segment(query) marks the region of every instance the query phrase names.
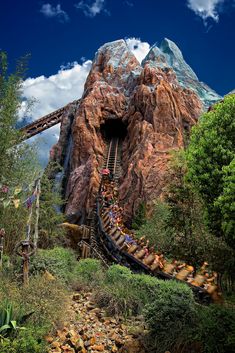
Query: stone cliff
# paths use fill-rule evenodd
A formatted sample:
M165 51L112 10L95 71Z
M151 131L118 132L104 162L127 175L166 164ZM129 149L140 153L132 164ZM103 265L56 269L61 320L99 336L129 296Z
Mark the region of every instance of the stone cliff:
M153 47L141 65L129 49L123 39L103 45L97 52L84 88L84 93L77 107L70 107L62 120L60 138L57 145L53 147L51 159L57 161L64 166L65 178L64 186L67 203L65 212L73 222L77 221L82 222L92 208L99 188L100 180L99 170L102 168L107 150L106 141L110 134L122 134L123 141L121 154L122 158L122 174L120 178L119 196L127 221L131 219L141 201L148 203L162 194L162 189L167 182L170 152L183 147L191 126L195 124L205 104L205 100L199 98L197 88L204 89L193 72L176 49L170 41L165 40L160 48ZM177 70L177 58L181 60L180 64L183 71Z

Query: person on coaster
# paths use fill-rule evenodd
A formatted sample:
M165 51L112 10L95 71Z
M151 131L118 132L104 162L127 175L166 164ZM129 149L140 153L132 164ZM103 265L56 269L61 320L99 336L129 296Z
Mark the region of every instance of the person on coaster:
M174 259L169 263L167 262L165 263L162 271L165 273L172 275L173 275L174 270L177 268L178 262L178 261Z
M153 264L151 266L151 270L155 271L153 270L163 269L164 266L163 261L163 255L159 254L161 253L157 253L156 252L155 257Z
M149 248L148 251L148 253L147 251L143 260L144 264L150 267L153 263L155 259L155 246L153 246Z
M198 274L203 275L207 272L208 263L207 262L203 262L202 267L201 265L199 272L198 270Z
M108 168L104 168L102 169L101 169L100 173L105 176L110 174L110 170Z
M205 283L208 276L208 272L207 270L208 264L207 262L203 262L203 263L199 270L196 274L191 283L192 285L200 287L204 287L203 286Z
M144 247L145 243L144 239L145 241L145 236L143 236L137 240L137 242L140 247Z
M191 283L192 283L192 282L194 279L193 273L194 271L194 267L192 266L188 266L189 271L190 271L186 278L186 282Z
M122 247L121 246L121 250L125 250L129 251L127 250L132 246L130 245L134 245L137 244L135 240L128 234L125 234L125 241Z
M211 294L215 291L216 291L218 287L217 284L217 278L218 276L216 272L213 272L210 276L209 273L205 274L206 281L204 285L204 287L207 291L210 295Z
M176 271L175 278L182 281L186 281L188 277L189 276L193 273L194 269L192 266L188 265L185 263L184 263L177 266Z

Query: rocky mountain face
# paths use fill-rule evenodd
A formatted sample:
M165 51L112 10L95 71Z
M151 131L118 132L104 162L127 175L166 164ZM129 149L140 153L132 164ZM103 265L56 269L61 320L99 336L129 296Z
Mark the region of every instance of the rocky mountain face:
M192 125L196 123L197 119L207 104L220 98L204 84L199 82L195 74L185 62L180 51L174 43L168 40L164 40L160 47L153 46L141 65L127 47L124 39L103 45L97 52L85 85L84 92L79 105L68 107L68 111L61 124L60 139L51 152L51 160L55 160L64 166L65 182L66 213L73 222L83 222L89 212L93 207L99 188L101 177L99 171L103 167L107 149L107 139L112 134L121 135L123 140L121 152L122 172L120 179L119 196L127 221L131 219L141 201L148 203L162 195L162 191L168 180L168 162L171 157L171 151L184 147L185 139Z
M191 68L185 61L183 57L182 53L175 43L165 38L160 45L159 48L155 45L152 47L143 62L144 63L148 61L152 66L164 68L165 67L172 67L176 75L179 83L182 87L190 89L196 92L200 98L206 108L213 104L217 101L221 99L221 97L204 83L199 81L195 73Z

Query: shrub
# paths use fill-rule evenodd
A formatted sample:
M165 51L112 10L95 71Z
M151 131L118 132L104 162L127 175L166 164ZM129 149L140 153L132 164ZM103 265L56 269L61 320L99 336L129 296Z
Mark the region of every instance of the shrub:
M45 278L40 276L35 277L30 279L29 287L25 287L20 290L21 294L21 301L17 304L24 309L23 315L25 314L33 312L33 315L30 317L29 322L30 325L41 327L45 334L53 326L59 325L63 319L61 316L61 308L63 308L63 312L65 313L68 307L68 299L67 294L63 286L57 281L49 281ZM22 316L22 309L18 308Z
M61 281L65 283L69 283L72 279L74 275L75 270L78 263L75 254L72 250L58 247L52 249L46 250L39 249L36 255L32 259L30 265L30 273L34 275L41 274L47 270L53 275Z
M156 293L154 300L145 307L144 313L147 324L149 325L150 331L156 345L156 353L165 352L165 350L170 350L175 345L179 345L183 342L187 342L190 338L192 334L192 330L195 326L196 314L196 307L191 289L184 284L172 281L173 282L168 281L164 282L161 282Z
M132 276L129 281L129 286L131 286L132 290L138 298L140 310L143 309L144 305L145 305L150 302L154 299L159 288L163 282L163 281L158 279L155 277L150 276L143 274L135 274L137 275L132 275Z
M106 271L104 281L102 287L100 287L95 295L96 300L101 307L105 307L110 315L121 315L127 316L133 313L136 306L135 303L135 298L133 294L132 289L129 285L129 280L132 275L131 271L127 268L119 265L113 265Z
M35 339L35 332L34 334L28 330L24 331L26 332L21 332L18 337L11 340L10 339L6 339L0 340L0 352L3 353L44 353L48 352L46 345L41 339L37 337Z
M61 283L55 280L53 281L49 281L42 276L31 277L29 286L25 287L19 286L9 275L9 279L6 275L2 274L0 280L0 302L9 301L12 305L14 315L13 318L16 322L25 327L25 331L15 331L13 336L12 334L10 338L0 340L0 353L46 353L47 351L42 337L49 333L53 327L57 327L62 323L61 308L63 308L64 315L66 315L68 300L67 293Z
M74 273L74 284L83 285L88 286L88 287L92 286L92 287L100 285L103 283L104 273L104 269L100 261L95 259L83 259L85 260L80 260L77 264Z
M25 287L20 286L15 282L5 277L1 277L0 288L0 301L3 302L7 300L12 303L14 315L14 317L17 322L21 322L21 318L24 316L29 317L23 324L27 330L31 326L36 327L36 332L40 330L42 335L47 333L53 325L60 324L61 320L61 307L63 307L64 312L66 312L67 306L67 299L66 292L62 286L58 281L49 281L45 278L41 276L31 277L29 286Z
M119 282L123 282L121 283L127 282L132 275L132 274L131 270L126 267L119 265L111 265L106 272L105 277L105 283L108 284L115 285Z
M203 353L212 353L216 352L225 353L235 353L235 310L216 305L211 305L208 307L198 307L198 321L197 336L203 347Z

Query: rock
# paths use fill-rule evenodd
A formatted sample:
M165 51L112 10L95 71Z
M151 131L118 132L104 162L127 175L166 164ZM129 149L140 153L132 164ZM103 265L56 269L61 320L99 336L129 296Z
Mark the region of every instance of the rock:
M103 352L105 349L104 345L100 344L101 345L95 345L91 346L92 350L95 350L99 352Z
M90 337L89 344L91 346L93 346L96 342L96 337L92 337L91 339Z
M54 338L51 336L46 336L45 338L46 342L51 343L53 342Z
M64 342L66 340L68 332L68 329L67 328L63 328L63 330L57 330L57 336L61 342Z
M111 348L111 352L114 353L118 352L118 349L116 345L113 345Z
M135 318L130 318L124 322L124 318L115 317L110 317L106 316L104 321L89 310L87 308L88 302L88 296L81 293L79 301L75 303L74 302L72 297L70 297L72 310L69 311L70 315L70 321L67 320L66 326L61 329L56 331L56 337L47 336L48 342L51 342L49 353L97 353L102 352L106 353L110 352L114 353L119 352L130 352L126 350L122 350L122 347L129 349L131 345L130 342L133 342L133 347L136 349L141 346L140 339L141 335L139 335L136 340L129 331L130 324L133 333L142 327L140 317L137 321L135 327ZM76 318L76 311L78 306L84 309L80 311L79 319ZM91 315L95 315L95 317L90 320ZM139 353L148 353L140 350Z
M119 353L145 353L144 347L143 346L140 341L136 340L127 340L124 345L120 348Z
M58 341L54 341L51 343L51 347L54 348L60 348L60 344L61 345Z
M49 349L49 353L61 353L62 351L60 347L56 347L58 348L54 348L50 350Z
M91 309L90 313L98 314L102 314L101 313L99 308L93 308L95 309Z
M75 353L75 350L68 345L67 344L61 347L62 348L62 352L67 353Z
M72 298L74 301L78 302L81 298L81 297L80 293L75 293Z
M48 271L46 269L43 275L43 279L44 278L48 281L55 281L55 277Z
M114 333L111 337L111 339L115 341L116 345L119 346L123 345L124 343L123 339L118 334Z

